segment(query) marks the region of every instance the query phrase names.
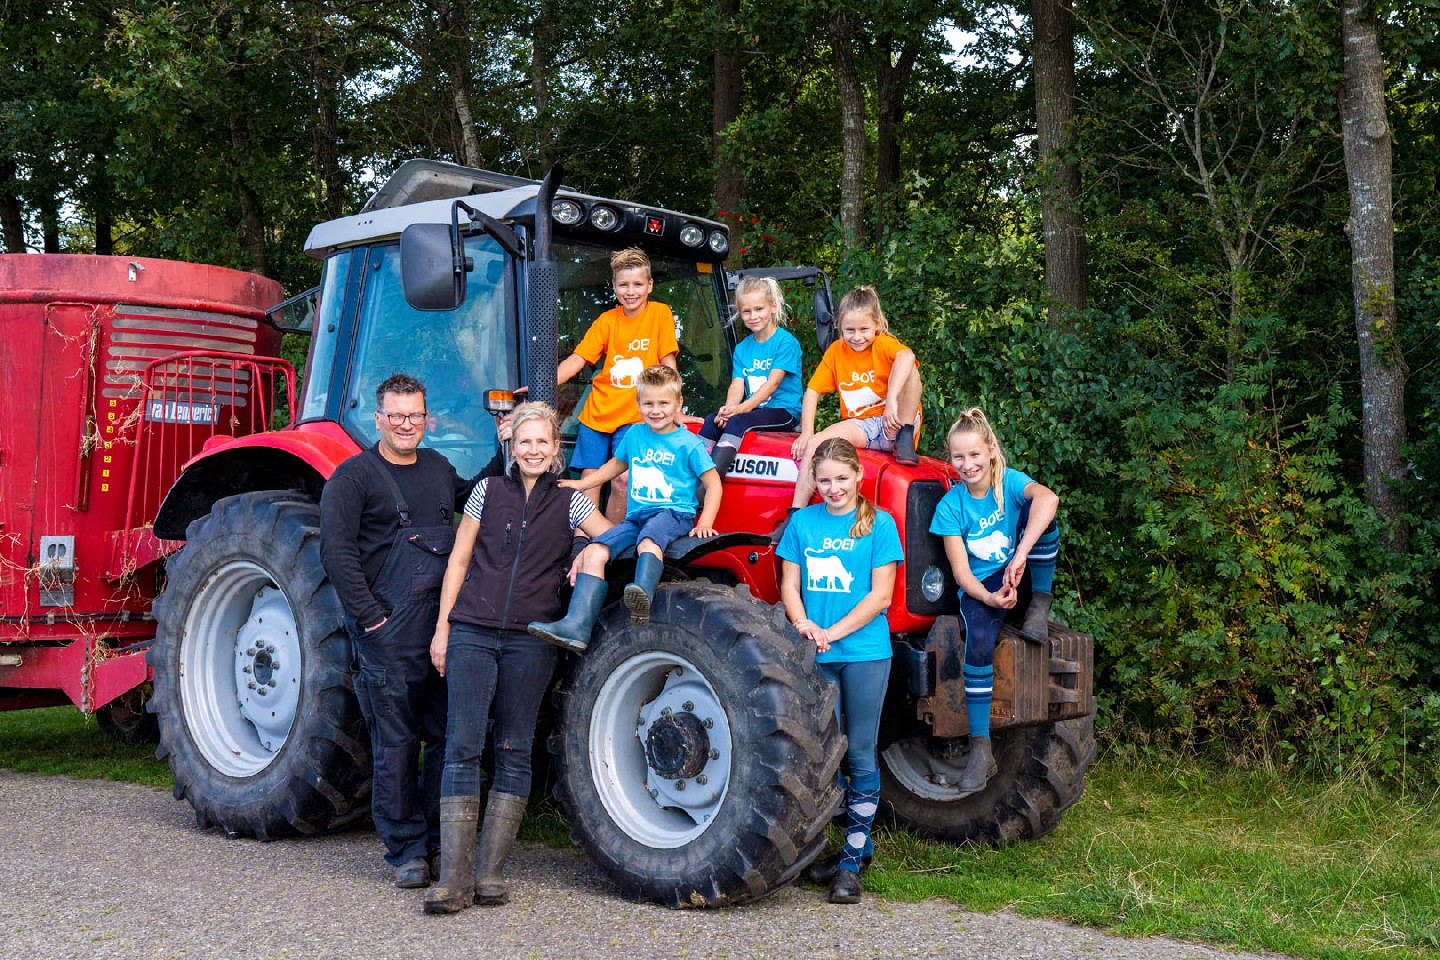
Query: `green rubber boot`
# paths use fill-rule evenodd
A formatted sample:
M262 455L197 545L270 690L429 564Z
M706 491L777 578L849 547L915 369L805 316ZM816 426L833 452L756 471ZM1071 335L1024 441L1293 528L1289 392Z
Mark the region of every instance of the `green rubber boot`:
M582 573L577 575L567 614L562 620L549 623L532 622L528 626L528 632L553 644L575 652L582 652L587 648L593 628L603 607L607 591L607 582L601 578Z

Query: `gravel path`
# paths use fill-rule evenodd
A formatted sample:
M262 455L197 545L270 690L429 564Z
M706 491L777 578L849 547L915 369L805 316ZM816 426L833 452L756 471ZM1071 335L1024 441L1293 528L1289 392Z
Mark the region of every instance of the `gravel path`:
M392 958L709 958L870 957L1079 958L1193 958L1254 957L1160 939L1126 940L1059 923L1022 918L1008 913L975 915L938 900L911 905L870 896L858 907L829 906L817 890L790 888L749 907L707 912L680 912L621 900L578 852L521 844L512 860L513 902L506 908L469 910L453 917L427 917L420 911L420 892L393 889L376 838L367 831L266 843L232 839L196 828L190 808L159 791L132 785L23 775L0 770L0 805L6 818L0 852L0 958Z

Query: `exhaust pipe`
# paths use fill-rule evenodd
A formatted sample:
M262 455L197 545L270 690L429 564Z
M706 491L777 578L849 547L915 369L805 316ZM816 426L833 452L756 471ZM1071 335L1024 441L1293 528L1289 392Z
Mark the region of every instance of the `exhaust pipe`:
M551 209L555 195L563 175L563 167L558 164L551 168L541 183L535 202L535 222L534 257L528 268L528 340L527 344L529 399L556 406L558 394L556 378L558 333L558 267L552 258L553 219Z

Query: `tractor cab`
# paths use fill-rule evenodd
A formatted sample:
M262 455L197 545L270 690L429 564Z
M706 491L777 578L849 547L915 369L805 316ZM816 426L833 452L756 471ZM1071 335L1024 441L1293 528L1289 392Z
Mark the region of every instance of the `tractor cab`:
M733 345L721 262L729 246L724 225L660 208L623 204L558 188L547 203L554 230L548 251L537 251L536 201L545 185L428 161L412 161L404 165L360 214L315 227L306 251L326 261L309 323L313 336L296 423L338 423L356 444L367 446L377 439L371 414L374 388L392 372L409 372L427 383L429 420L425 443L445 454L463 475L473 475L497 450L495 421L485 413L485 392L529 387L532 398L552 400L562 415L565 445L573 444L577 414L589 383L589 370L555 390L555 362L572 352L592 319L615 304L609 258L619 248L641 245L651 258L655 286L650 298L668 305L676 316L680 372L686 385L686 411L700 416L722 405L730 377ZM540 336L532 321L532 305L548 297L558 306L553 339ZM535 266L541 252L553 267L554 291L537 295Z

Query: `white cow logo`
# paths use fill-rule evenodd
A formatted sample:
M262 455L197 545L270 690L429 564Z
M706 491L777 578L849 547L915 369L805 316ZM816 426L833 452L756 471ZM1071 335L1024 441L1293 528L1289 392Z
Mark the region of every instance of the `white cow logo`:
M1001 531L997 529L981 537L967 539L967 546L970 553L978 558L994 562L1003 561L1008 557L1011 544L1011 539Z
M673 491L673 487L660 468L653 466L632 464L630 475L630 495L637 500L657 503L670 501Z
M806 548L807 561L806 565L807 581L807 589L817 592L828 592L849 593L854 577L846 568L838 556L817 556Z
M868 386L862 385L854 388L840 387L839 391L846 408L854 416L859 416L878 406L883 406L885 400Z
M642 358L638 356L632 357L617 357L611 367L610 378L613 386L624 389L634 389L638 383L638 379L644 368L644 364Z

